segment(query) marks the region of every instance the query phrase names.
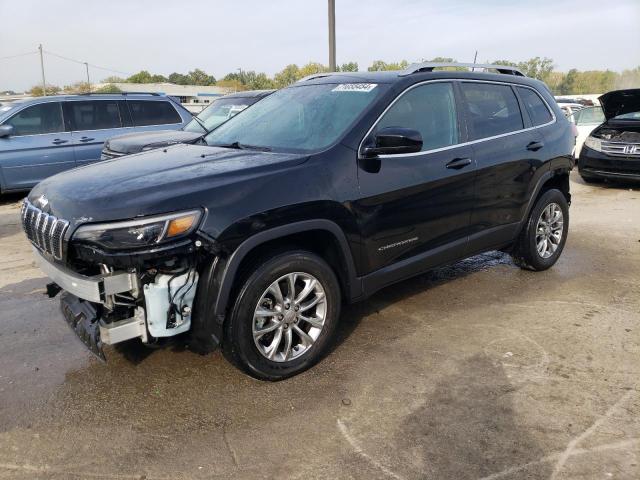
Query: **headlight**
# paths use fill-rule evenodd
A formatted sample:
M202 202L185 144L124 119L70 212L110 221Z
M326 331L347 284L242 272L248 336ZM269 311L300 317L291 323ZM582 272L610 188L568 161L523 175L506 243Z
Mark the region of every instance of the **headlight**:
M584 145L596 151L602 152L602 145L601 147L602 142L600 139L592 137L593 136L588 136L585 141Z
M72 239L99 245L109 249L124 249L151 246L186 236L195 230L203 212L199 210L143 218L129 221L87 225L79 227L73 235Z

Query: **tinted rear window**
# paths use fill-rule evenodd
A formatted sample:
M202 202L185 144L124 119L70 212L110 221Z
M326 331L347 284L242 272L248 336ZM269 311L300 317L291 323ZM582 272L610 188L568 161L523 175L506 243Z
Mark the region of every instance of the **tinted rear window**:
M490 137L519 130L524 128L522 117L516 97L510 86L494 84L472 83L462 83L462 91L467 103L470 134L472 140Z
M544 102L537 93L530 89L529 88L517 87L520 97L525 105L533 125L536 126L542 125L548 123L553 119L552 115Z
M134 125L139 126L156 125L181 123L182 119L171 104L166 101L155 101L133 100L128 100L129 105Z
M106 129L115 128L120 128L122 123L118 106L117 101L88 101L66 102L65 111L72 120L73 129L77 131Z
M42 134L64 132L61 104L58 102L50 102L31 106L26 108L7 120L4 124L11 125L14 127L14 136Z

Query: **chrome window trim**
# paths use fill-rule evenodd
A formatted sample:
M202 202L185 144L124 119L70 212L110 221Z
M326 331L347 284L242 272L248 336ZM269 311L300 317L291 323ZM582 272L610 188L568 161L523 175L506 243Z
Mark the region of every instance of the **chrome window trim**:
M552 116L552 120L544 124L525 128L493 136L465 142L459 143L452 145L418 152L402 154L392 154L378 155L374 158L399 158L420 156L428 154L440 152L500 138L545 127L557 122L557 117L545 98L537 92L535 88L518 83L486 80L460 79L435 79L433 80L427 80L411 85L401 92L385 109L378 117L361 140L358 147L358 159L362 159L366 158L362 154L363 143L375 128L382 118L393 105L404 95L409 91L420 86L431 83L453 82L464 83L481 83L501 85L508 85L514 87L521 87L533 90L543 101ZM522 109L518 98L514 92L520 109Z

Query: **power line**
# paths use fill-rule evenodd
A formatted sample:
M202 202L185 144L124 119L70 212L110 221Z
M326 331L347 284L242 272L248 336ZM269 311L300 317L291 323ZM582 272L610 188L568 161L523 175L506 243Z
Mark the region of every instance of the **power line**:
M121 71L106 67L104 67L71 58L48 51L44 51L46 54L65 60L73 62L78 64L92 66L90 67L94 68L120 74L126 75L130 75L130 73Z
M32 52L28 52L14 55L0 57L0 60L3 60L15 58L30 55L36 54L39 52L35 51L30 51Z

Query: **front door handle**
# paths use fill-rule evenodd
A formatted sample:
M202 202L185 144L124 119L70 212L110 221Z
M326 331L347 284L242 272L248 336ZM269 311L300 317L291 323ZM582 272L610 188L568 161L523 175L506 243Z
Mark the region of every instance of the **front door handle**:
M540 141L533 141L528 144L526 148L531 151L537 151L543 148L544 147L544 143Z
M469 158L464 157L466 158L456 158L452 160L448 163L446 164L446 168L451 169L457 169L455 170L461 169L471 164L472 160Z
M63 144L68 142L68 140L59 139L55 139L51 142L56 145L58 145Z
M94 140L94 138L92 138L84 136L79 139L79 142L83 142L84 143L89 142Z

